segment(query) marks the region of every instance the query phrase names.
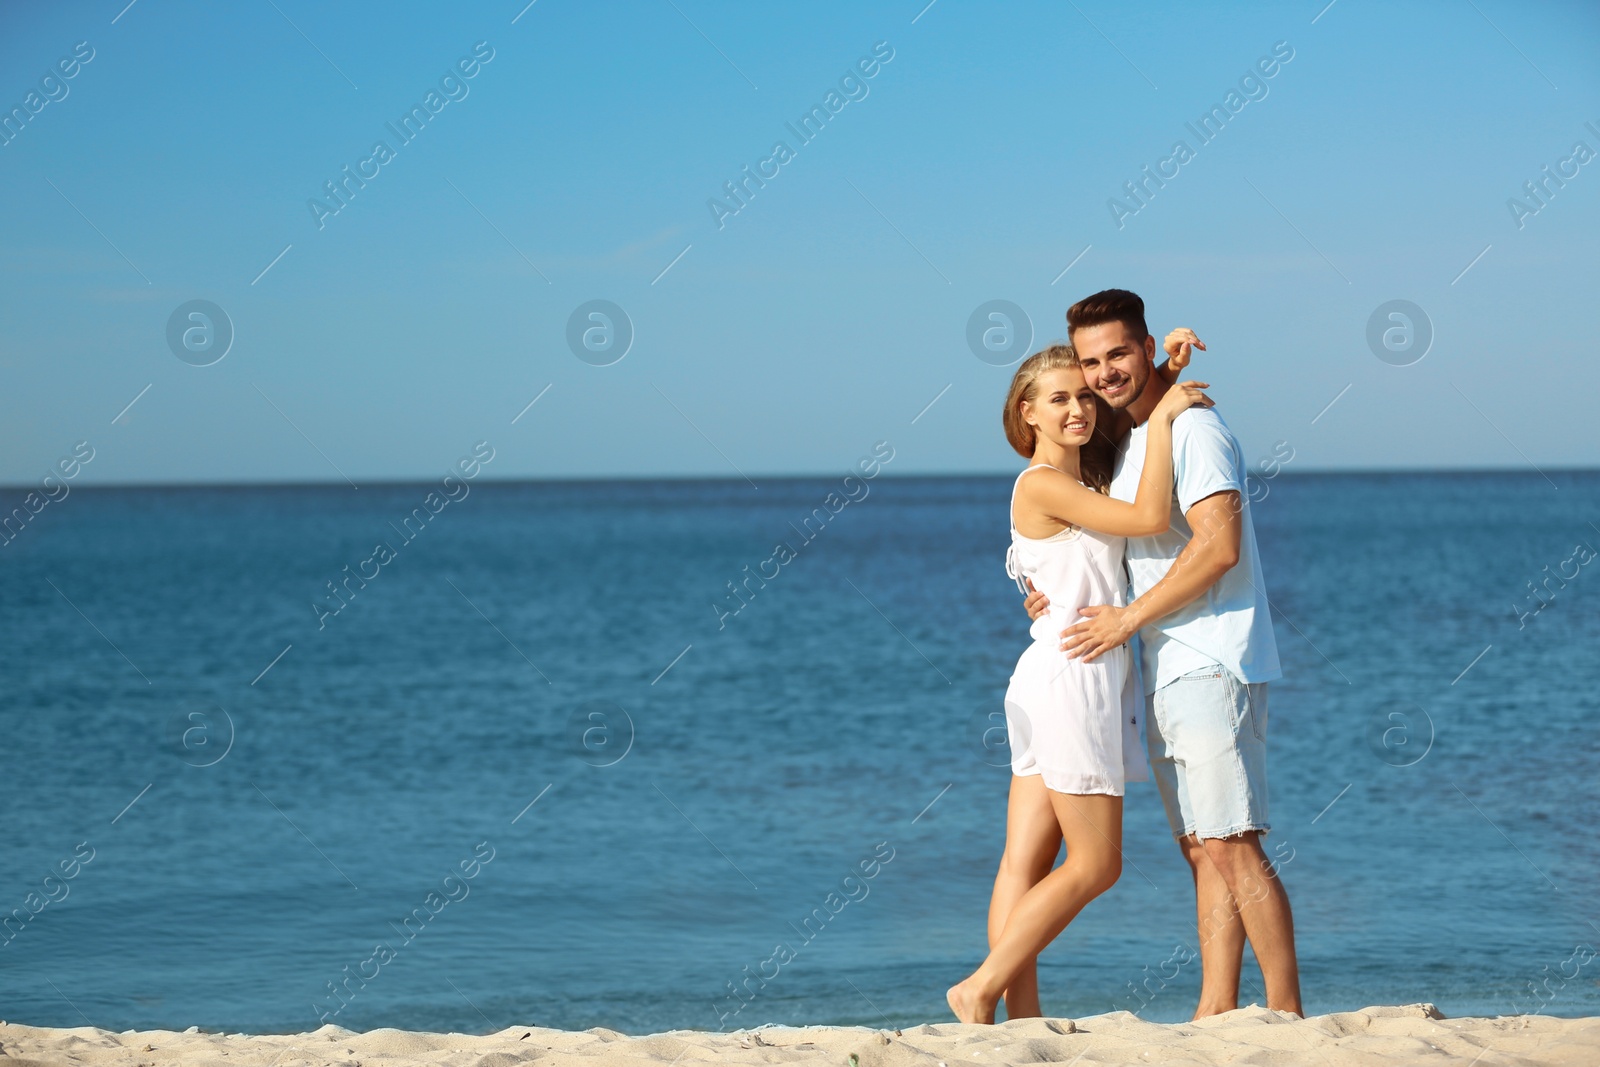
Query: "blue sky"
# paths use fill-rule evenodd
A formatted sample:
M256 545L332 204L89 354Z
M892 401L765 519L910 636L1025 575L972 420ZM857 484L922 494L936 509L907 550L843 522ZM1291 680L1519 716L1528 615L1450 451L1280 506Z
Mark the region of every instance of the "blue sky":
M1582 163L1536 205L1523 185L1563 166L1578 141L1600 153L1600 10L1591 4L1514 5L1503 0L1180 5L907 3L754 5L685 0L330 7L294 0L218 4L119 1L7 7L0 41L0 109L37 107L0 148L6 238L0 244L0 367L6 400L0 483L33 484L80 440L96 451L79 484L433 479L481 439L496 446L493 478L779 475L842 471L880 439L895 445L894 474L1015 470L997 415L1011 369L982 361L967 346L968 319L985 301L1007 300L1026 311L1037 345L1063 335L1066 305L1107 285L1143 293L1154 330L1189 324L1212 346L1196 366L1252 456L1288 441L1295 469L1595 466L1592 312L1600 283L1600 162ZM168 318L190 300L212 301L233 324L232 348L209 367L184 362L168 345ZM624 309L635 338L621 361L580 360L566 339L573 310L596 298ZM1367 342L1369 318L1392 299L1420 306L1434 337L1421 360L1379 359ZM307 204L382 139L394 155L321 226ZM736 213L718 218L708 202L783 140L793 153ZM1194 155L1140 206L1121 191L1182 139ZM409 144L388 128L433 89L444 103ZM833 91L845 102L808 144L787 128ZM1229 118L1205 145L1188 126L1216 104ZM81 41L94 51L67 79L44 81ZM494 57L439 87L481 41ZM1539 211L1513 217L1512 196Z

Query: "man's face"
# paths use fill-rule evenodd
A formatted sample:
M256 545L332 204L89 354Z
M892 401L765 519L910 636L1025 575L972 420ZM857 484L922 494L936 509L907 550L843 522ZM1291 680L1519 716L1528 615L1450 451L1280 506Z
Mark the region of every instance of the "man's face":
M1087 385L1116 411L1122 409L1138 400L1153 372L1154 341L1152 337L1137 338L1130 327L1118 320L1078 329L1072 333L1072 344L1078 356Z

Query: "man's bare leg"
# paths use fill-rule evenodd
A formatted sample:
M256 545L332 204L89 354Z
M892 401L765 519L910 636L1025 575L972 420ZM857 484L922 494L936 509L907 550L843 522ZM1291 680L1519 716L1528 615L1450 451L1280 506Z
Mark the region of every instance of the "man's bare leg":
M988 937L990 950L999 942L1012 909L1032 887L1050 873L1062 842L1061 830L1041 775L1012 776L1009 800L1004 853L995 880L988 920ZM1039 1017L1041 1013L1038 991L1036 956L1019 971L1004 993L1007 1018Z
M1268 1008L1303 1015L1291 909L1287 894L1260 845L1258 831L1225 838L1203 840L1204 854L1221 876L1237 905L1244 929L1262 971Z
M1193 1018L1197 1019L1237 1009L1246 932L1237 905L1226 881L1208 857L1201 841L1191 835L1178 840L1194 877L1197 903L1197 932L1202 968L1202 983L1199 1001Z

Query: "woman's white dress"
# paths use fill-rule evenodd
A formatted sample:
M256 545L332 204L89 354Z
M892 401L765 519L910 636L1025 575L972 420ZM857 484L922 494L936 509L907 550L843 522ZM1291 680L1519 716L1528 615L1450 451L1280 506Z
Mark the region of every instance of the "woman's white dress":
M1007 572L1026 593L1025 578L1050 599L1050 609L1031 625L1032 644L1021 654L1004 700L1014 775L1041 774L1046 788L1062 793L1123 795L1125 782L1146 780L1149 772L1138 732L1144 702L1138 669L1132 669L1130 645L1116 648L1087 663L1060 651L1060 632L1085 618L1077 613L1080 607L1099 604L1126 606L1126 583L1124 568L1125 539L1072 526L1045 540L1025 537L1017 531L1013 513ZM1040 465L1023 470L1016 483Z

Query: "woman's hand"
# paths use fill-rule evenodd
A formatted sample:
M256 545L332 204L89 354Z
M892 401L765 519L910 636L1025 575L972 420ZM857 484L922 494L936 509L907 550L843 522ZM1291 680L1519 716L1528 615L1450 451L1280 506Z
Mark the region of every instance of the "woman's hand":
M1152 414L1153 418L1163 419L1169 424L1182 412L1193 406L1212 407L1214 403L1202 390L1208 387L1208 383L1191 380L1171 386Z
M1049 607L1049 599L1044 593L1037 591L1030 579L1025 579L1029 593L1024 602L1024 606L1031 620L1036 620L1047 612Z
M1191 348L1197 348L1205 352L1206 346L1190 328L1178 328L1170 332L1163 341L1163 349L1169 358L1164 362L1162 373L1169 384L1176 383L1183 370L1191 361Z

